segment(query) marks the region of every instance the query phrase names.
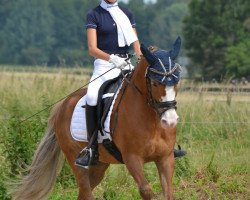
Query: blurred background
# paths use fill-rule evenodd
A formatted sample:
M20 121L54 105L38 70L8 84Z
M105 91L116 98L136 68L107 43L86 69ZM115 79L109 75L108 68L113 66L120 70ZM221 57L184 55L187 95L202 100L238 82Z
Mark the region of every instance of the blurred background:
M237 78L239 79L243 77L249 80L250 70L250 59L249 55L250 45L250 3L246 0L211 0L207 1L197 0L135 0L120 1L120 6L124 5L133 11L136 19L139 38L141 42L147 45L154 45L166 49L171 48L172 43L179 34L183 40L183 45L180 62L188 71L183 75L209 81L220 81ZM17 65L67 66L81 66L85 67L91 64L91 58L87 52L85 24L85 17L88 10L99 4L100 0L45 0L41 1L37 0L0 0L0 64Z

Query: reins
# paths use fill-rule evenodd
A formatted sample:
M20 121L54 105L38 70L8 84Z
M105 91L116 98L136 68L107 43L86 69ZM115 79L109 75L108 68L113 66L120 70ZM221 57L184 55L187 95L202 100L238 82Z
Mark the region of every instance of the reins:
M20 121L20 123L22 123L37 115L50 108L59 102L70 96L72 94L76 92L85 87L97 79L103 76L103 75L116 68L117 67L112 67L112 68L102 74L91 81L90 81L86 84L82 86L76 90L72 92L66 96L58 100L52 104L37 112L28 117L23 120Z
M131 75L128 80L128 78L127 78L125 74L124 75L123 70L121 73L125 81L130 85L143 96L143 94L139 88L133 83L129 80L130 78L133 76Z
M39 111L26 118L25 119L20 121L20 123L22 123L37 115L50 108L59 102L70 96L72 94L76 92L85 87L96 80L112 70L116 68L115 66L113 67L102 74L94 79L90 81L86 84L82 86L76 90L72 92L66 96L58 100L50 105ZM128 58L125 59L125 61L127 61L135 55L136 54L128 54Z

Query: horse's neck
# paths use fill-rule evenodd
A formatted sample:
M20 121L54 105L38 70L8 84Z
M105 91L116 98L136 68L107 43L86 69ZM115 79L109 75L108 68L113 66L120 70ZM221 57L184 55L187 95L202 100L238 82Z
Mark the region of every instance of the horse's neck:
M134 117L141 120L141 123L143 120L143 123L149 124L149 119L151 125L154 120L157 123L158 118L155 111L153 109L147 102L148 94L146 82L146 78L145 76L148 65L147 61L143 58L139 64L137 66L131 79L131 82L127 89L126 100L126 110L132 113L133 117Z
M148 66L148 64L145 58L142 58L141 62L138 64L135 70L132 78L131 79L131 80L136 87L141 91L144 96L147 95L146 82L146 76L145 78L147 68Z
M147 61L143 58L140 63L136 67L132 77L131 76L130 82L127 86L121 106L122 106L121 110L126 110L126 115L129 120L128 124L129 123L128 127L134 127L131 132L138 129L136 127L140 126L140 131L142 132L146 132L151 133L148 136L154 133L156 129L156 127L158 127L159 118L157 114L154 109L150 106L149 105L147 101L148 95L147 87L146 82L146 78L145 76L148 65Z

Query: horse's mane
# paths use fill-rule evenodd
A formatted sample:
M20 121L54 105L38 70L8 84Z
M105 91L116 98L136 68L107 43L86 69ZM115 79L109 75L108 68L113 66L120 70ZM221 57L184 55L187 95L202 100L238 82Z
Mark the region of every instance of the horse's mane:
M159 48L156 46L149 46L148 49L152 52L156 52Z

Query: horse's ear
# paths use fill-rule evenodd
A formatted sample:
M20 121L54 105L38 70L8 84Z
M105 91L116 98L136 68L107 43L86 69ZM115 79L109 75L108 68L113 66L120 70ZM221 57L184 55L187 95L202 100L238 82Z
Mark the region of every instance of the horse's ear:
M175 42L171 51L170 52L170 56L174 61L178 55L180 51L181 44L181 40L180 36L178 36Z
M153 65L157 60L155 56L151 53L145 45L141 44L141 47L140 48L143 55L149 63L149 64Z

